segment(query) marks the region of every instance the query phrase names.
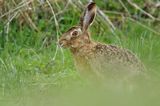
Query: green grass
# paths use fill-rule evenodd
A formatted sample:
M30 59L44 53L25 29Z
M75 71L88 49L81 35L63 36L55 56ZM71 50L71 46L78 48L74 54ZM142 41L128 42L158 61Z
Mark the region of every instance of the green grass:
M73 59L71 54L69 50L64 50L64 64L63 61L63 56L59 48L57 55L54 61L53 59L56 51L56 31L54 23L54 20L49 21L42 19L43 20L38 20L37 25L41 32L36 32L26 25L22 29L18 26L18 22L14 19L10 25L10 28L8 36L7 35L8 39L3 37L4 34L6 38L5 33L1 33L0 38L0 45L1 43L0 52L0 105L6 105L10 105L22 97L21 104L26 103L27 106L35 106L37 103L40 104L39 100L42 100L43 103L40 105L47 104L45 101L43 102L43 97L51 104L52 98L57 98L58 95L61 95L61 91L71 91L74 89L73 85L81 87L87 86L86 82L87 81L80 77L74 66ZM94 23L90 30L92 35L92 38L96 41L118 45L127 48L136 53L148 69L148 73L151 77L154 82L150 85L157 85L152 87L154 90L151 89L150 96L159 98L159 90L158 92L160 77L160 35L156 34L134 22L127 19L121 28L117 28L114 35L105 25L101 24ZM63 32L78 22L78 18L80 15L76 10L72 12L73 8L72 7L62 15L57 18L64 17L59 19L60 31ZM43 46L43 38L53 36L54 36L54 41L53 39L52 44L47 47ZM141 92L140 94L138 94L139 90L133 97L134 99L138 97L142 93L143 94L142 98L146 96L148 92L144 89L144 93ZM122 94L112 94L108 92L113 88L107 88L107 94L112 95L113 100L115 96ZM145 23L148 27L153 29L158 26L152 25ZM4 32L3 31L3 24L0 24L0 31ZM158 104L155 98L154 102L149 103L155 103L155 106ZM34 104L29 104L30 99L29 98L31 96L31 100ZM127 92L127 96L125 95L126 98L131 94ZM96 27L102 27L106 29L99 29ZM61 97L56 101L60 103ZM146 101L153 98L146 98ZM111 97L106 95L103 97ZM25 101L26 97L28 99ZM102 92L98 92L101 94Z
M43 41L44 33L39 33L35 32L27 27L23 30L15 31L19 29L14 29L16 24L11 24L11 28L13 27L9 34L9 41L5 42L5 48L1 49L0 54L0 70L1 70L0 74L1 78L0 82L1 90L3 95L8 95L13 89L17 91L24 89L32 85L36 84L40 85L46 83L56 84L53 86L64 86L68 85L69 81L74 80L81 81L78 74L74 67L73 59L69 50L64 50L64 57L65 59L63 64L62 54L59 49L57 56L54 62L52 60L55 54L56 46L56 41L55 39L49 47L42 47ZM127 48L131 50L139 56L149 70L149 73L154 75L155 77L159 77L160 73L158 69L160 69L159 65L160 61L160 48L159 50L160 45L159 36L134 23L128 20L125 25L122 29L118 29L115 31L116 35L114 35L108 30L98 35L95 30L91 30L93 39L96 41L114 44ZM66 25L61 25L62 29ZM52 33L51 31L46 33ZM94 27L91 28L94 29Z

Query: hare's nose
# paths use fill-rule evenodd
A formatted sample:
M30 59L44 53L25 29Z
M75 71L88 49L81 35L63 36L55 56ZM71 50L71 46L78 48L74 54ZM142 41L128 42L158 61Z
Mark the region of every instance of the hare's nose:
M62 41L64 40L60 40L56 43L60 46L63 47L64 42Z

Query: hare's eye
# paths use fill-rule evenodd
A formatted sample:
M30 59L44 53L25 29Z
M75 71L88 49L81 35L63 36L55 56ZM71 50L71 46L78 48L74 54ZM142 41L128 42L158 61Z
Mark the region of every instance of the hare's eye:
M74 37L78 36L78 31L73 31L72 34L73 38Z

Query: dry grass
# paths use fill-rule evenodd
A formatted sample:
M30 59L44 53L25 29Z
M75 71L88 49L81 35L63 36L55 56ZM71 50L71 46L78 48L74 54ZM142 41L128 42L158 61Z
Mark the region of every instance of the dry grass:
M83 10L88 0L0 0L0 45L0 91L0 95L4 95L9 94L12 89L18 92L26 90L28 86L36 85L37 88L47 89L48 85L52 85L64 88L68 85L67 80L73 80L78 79L78 76L73 66L73 62L70 53L66 50L64 51L56 45L57 40L63 31L67 30L70 27L78 23L81 11ZM159 22L160 14L157 12L159 8L157 3L152 1L153 5L151 8L144 1L150 1L152 0L139 0L139 2L143 2L143 4L135 2L134 6L129 3L122 0L103 0L103 2L99 0L95 0L99 9L96 21L91 28L92 34L93 39L106 43L110 43L118 45L123 46L131 50L139 56L150 71L153 76L159 78L160 74L158 70L160 69L159 64L160 60L159 39L160 35L159 28Z

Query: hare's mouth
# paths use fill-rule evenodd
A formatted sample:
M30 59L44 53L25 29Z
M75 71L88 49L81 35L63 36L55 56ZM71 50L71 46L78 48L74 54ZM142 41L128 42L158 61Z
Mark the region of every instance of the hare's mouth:
M59 47L67 48L68 47L66 42L62 41L59 41L58 44Z
M64 43L60 42L58 42L58 46L60 47L64 47Z

